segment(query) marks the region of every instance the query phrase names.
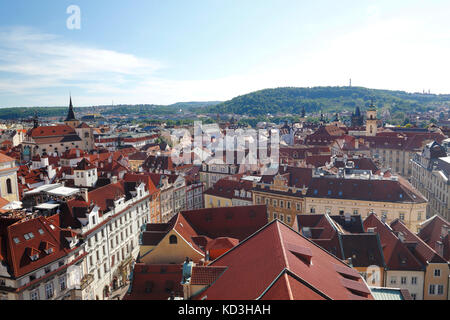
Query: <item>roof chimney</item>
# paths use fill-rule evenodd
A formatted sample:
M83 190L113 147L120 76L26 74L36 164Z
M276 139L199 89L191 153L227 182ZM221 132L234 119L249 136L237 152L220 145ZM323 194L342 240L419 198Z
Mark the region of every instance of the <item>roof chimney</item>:
M81 195L86 202L89 202L88 195L88 189L86 188L81 188Z

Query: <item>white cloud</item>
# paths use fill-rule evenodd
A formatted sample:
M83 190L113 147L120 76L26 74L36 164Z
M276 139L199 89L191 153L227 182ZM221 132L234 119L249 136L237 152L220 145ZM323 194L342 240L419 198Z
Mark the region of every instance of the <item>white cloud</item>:
M448 60L450 53L450 37L442 25L431 25L425 20L401 18L381 19L380 9L371 6L366 13L373 18L359 28L331 39L321 38L313 49L304 50L299 43L298 48L282 54L277 61L268 61L250 72L243 74L231 74L225 77L191 81L188 74L182 81L156 76L156 71L164 70L165 65L160 62L119 52L69 43L53 35L40 33L28 28L16 28L8 30L0 30L0 71L9 72L20 77L0 78L0 91L25 96L30 105L36 105L35 98L39 97L39 105L65 105L68 97L48 94L56 87L79 92L74 98L76 105L89 105L118 103L145 103L166 104L182 101L224 100L256 90L272 87L287 86L346 85L351 76L353 85L377 88L419 91L430 89L434 93L449 93L447 77L450 72Z

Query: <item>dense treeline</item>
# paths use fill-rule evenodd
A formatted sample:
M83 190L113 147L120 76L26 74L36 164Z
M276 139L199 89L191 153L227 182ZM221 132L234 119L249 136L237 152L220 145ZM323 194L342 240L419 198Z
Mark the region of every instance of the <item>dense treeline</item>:
M283 87L285 88L267 89L258 91L237 97L233 99L217 105L197 109L197 112L220 113L230 113L252 115L252 116L282 113L300 114L303 108L308 112L353 110L356 106L363 107L368 107L373 99L377 108L382 108L386 107L390 108L391 112L404 111L426 111L443 104L450 105L450 95L440 95L413 93L409 93L401 91L379 90L360 87L321 87L305 88Z

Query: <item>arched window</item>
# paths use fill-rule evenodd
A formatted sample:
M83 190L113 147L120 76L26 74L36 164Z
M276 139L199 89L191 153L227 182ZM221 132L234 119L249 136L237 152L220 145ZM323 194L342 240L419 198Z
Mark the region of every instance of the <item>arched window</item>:
M175 235L171 235L169 239L170 244L177 244L177 237Z
M9 177L6 181L7 189L8 194L12 194L13 193L12 190L11 180Z

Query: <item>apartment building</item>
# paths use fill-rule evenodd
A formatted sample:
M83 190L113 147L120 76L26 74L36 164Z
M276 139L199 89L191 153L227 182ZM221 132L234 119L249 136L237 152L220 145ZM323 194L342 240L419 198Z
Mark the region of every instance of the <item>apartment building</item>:
M425 146L421 153L416 153L411 161L412 170L411 181L412 185L420 191L428 200L427 213L427 217L438 215L447 220L450 220L450 157L447 156L446 149L441 145L434 141Z

